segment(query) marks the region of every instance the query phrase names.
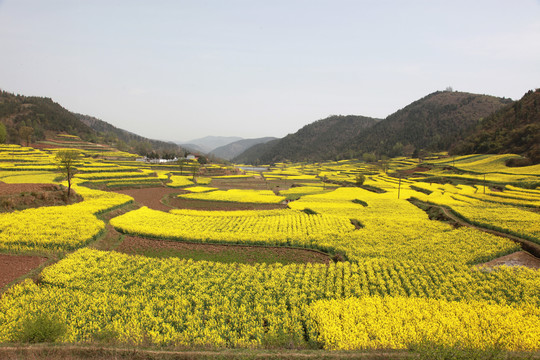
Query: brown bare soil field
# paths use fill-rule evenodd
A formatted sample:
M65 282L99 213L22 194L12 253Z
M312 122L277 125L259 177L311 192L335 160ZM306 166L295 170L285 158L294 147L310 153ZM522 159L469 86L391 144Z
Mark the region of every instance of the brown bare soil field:
M266 204L244 203L212 201L188 199L184 199L176 197L172 197L166 200L171 207L179 209L206 210L235 211L233 210L260 210L283 209L288 206L285 204Z
M168 211L175 208L180 209L207 210L220 210L224 211L231 210L264 210L286 208L286 205L280 204L261 204L239 203L212 201L207 201L176 198L175 194L187 193L187 191L175 188L157 187L152 187L148 188L115 190L115 192L125 194L131 196L139 204L160 211Z
M24 275L46 262L48 259L43 257L31 256L14 255L0 254L0 289L2 288L11 282Z
M261 262L265 262L270 263L274 262L289 263L319 263L328 264L331 260L329 256L320 252L311 250L294 248L280 247L246 246L242 245L208 244L182 242L150 239L130 236L126 236L123 241L115 250L119 252L136 255L141 255L157 257L169 257L190 258L196 260L204 260L226 262L238 262L251 264Z
M487 267L492 268L496 266L500 266L504 265L509 266L523 266L528 267L534 269L540 269L540 260L527 252L523 251L519 251L490 261L476 266L481 267Z
M162 211L170 211L173 207L165 205L161 201L165 196L176 193L182 193L183 191L175 188L163 187L148 187L150 188L130 189L123 189L115 190L114 192L125 194L130 196L134 198L135 202L143 206L147 206L149 208Z
M68 201L66 201L66 191L58 185L52 184L12 184L0 183L0 212L4 212L16 210L21 210L29 208L35 208L43 206L53 206L70 204L82 201L82 197L73 192Z
M245 189L266 190L268 189L267 185L264 179L260 177L250 177L248 178L231 178L213 179L210 186L218 188L222 190L235 189Z
M12 184L0 183L0 196L10 195L17 194L24 192L29 192L36 191L34 192L43 191L50 191L58 189L58 186L53 184Z

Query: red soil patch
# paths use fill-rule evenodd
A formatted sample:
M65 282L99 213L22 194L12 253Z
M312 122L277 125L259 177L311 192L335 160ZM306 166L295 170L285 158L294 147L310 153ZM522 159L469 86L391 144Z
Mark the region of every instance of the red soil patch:
M311 250L282 247L249 246L230 244L205 244L163 240L148 239L138 237L126 236L121 244L114 250L129 254L142 254L146 251L158 252L165 253L170 250L171 254L185 253L187 254L195 252L210 254L216 254L233 251L238 258L238 261L244 263L253 263L260 262L261 254L266 257L270 256L276 258L298 263L321 263L328 264L331 260L329 256L320 252Z
M7 195L18 194L24 192L29 192L50 191L58 189L58 185L48 184L12 184L0 183L0 196Z
M181 209L204 210L217 210L224 211L247 210L262 210L283 209L288 206L285 204L266 204L246 203L211 201L202 200L186 199L175 197L168 200L168 204L175 208Z
M141 205L146 206L152 209L163 211L170 211L173 207L165 205L161 201L161 199L170 194L181 193L182 191L178 189L166 187L150 187L148 188L115 190L115 192L128 195L134 198L135 202Z
M17 210L22 210L30 208L35 208L45 206L60 206L75 203L83 200L82 197L73 192L68 201L64 189L58 185L52 184L8 184L0 183L0 212L7 212Z
M32 270L38 267L47 261L47 258L42 257L30 256L10 255L0 254L0 289L20 277L26 274Z
M264 179L260 177L238 178L232 178L212 179L211 186L218 188L222 190L235 189L244 189L267 190L268 186Z
M504 265L509 266L523 266L528 267L534 269L540 269L540 260L527 252L523 251L519 251L493 260L489 262L477 265L479 267L484 267L492 268L496 266L500 266Z
M280 204L262 204L240 203L228 202L210 201L187 199L178 198L172 194L178 194L187 193L188 191L175 188L157 187L148 187L150 188L114 190L115 192L125 194L131 196L139 204L160 211L168 211L172 209L215 210L227 211L238 210L265 210L286 208L288 205ZM162 201L165 197L166 203Z

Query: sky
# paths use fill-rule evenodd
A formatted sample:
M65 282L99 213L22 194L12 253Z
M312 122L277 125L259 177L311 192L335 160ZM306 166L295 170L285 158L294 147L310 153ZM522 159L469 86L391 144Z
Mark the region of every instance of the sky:
M0 0L0 89L21 95L49 97L70 111L94 116L116 126L150 138L173 141L185 141L210 135L250 138L269 136L282 137L328 115L351 114L382 118L433 92L451 87L455 90L518 99L529 90L540 87L540 0L393 0L180 0L174 1L100 0Z

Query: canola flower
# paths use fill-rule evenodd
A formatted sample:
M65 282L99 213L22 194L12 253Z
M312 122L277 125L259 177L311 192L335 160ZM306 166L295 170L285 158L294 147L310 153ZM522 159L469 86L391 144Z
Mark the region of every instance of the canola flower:
M301 196L311 194L321 193L325 191L321 186L299 186L297 187L291 187L290 189L284 190L280 190L279 193L280 195L291 196Z
M400 297L369 297L323 300L313 303L308 310L308 315L311 334L325 349L340 350L373 349L392 349L407 348L414 344L420 344L426 340L443 346L471 348L484 348L496 345L502 349L518 351L523 350L538 350L540 346L540 308L532 306L515 307L476 301L464 302L451 302L442 300Z
M261 203L276 204L280 203L286 199L284 196L277 196L270 190L261 190L231 189L229 190L218 190L209 192L182 194L178 195L179 198L212 201L236 202L253 203Z
M537 271L521 268L502 268L488 272L472 270L464 266L402 262L391 263L374 261L357 263L315 264L237 264L233 266L221 263L174 259L154 259L86 248L79 250L43 271L39 287L29 280L13 287L0 299L0 342L13 341L22 322L40 312L52 315L66 325L67 331L59 341L72 342L92 341L104 334L109 334L109 340L137 343L148 341L160 345L206 345L234 347L258 347L270 342L279 340L300 345L306 341L322 343L326 348L340 348L339 337L362 332L361 325L368 322L372 334L377 334L367 346L380 347L380 340L393 349L419 340L419 336L409 329L415 329L422 334L433 334L433 326L454 331L460 325L471 334L458 334L458 339L466 339L472 347L484 347L498 335L508 337L502 344L506 349L538 349L538 307L540 303L540 278ZM440 336L442 345L451 345L456 339L449 336ZM336 316L340 317L351 327L341 328ZM356 313L360 317L357 322L350 322Z
M209 187L205 186L192 186L185 189L186 190L195 193L199 193L211 191L218 190L218 188Z
M499 345L506 350L538 350L539 338L540 275L538 271L521 268L476 269L469 266L519 249L508 240L464 228L456 229L428 218L424 212L405 200L413 196L440 198L449 206L462 207L486 217L481 208L486 203L503 210L495 194L480 195L476 187L443 185L419 185L433 190L430 196L408 188L410 183L402 181L401 199L397 199L396 179L382 175L370 175L370 181L388 191L382 195L357 188L341 188L330 192L306 195L288 205L294 209L261 211L214 211L174 210L169 214L143 208L113 219L120 230L155 237L201 241L293 245L343 252L352 261L327 265L311 264L277 264L235 265L174 259L155 259L87 249L79 250L43 271L40 285L27 281L10 289L0 300L0 341L13 341L23 322L39 313L47 313L66 324L68 330L59 341L80 342L108 339L140 344L146 341L161 345L207 345L233 347L258 347L270 343L302 345L307 341L332 349L387 347L402 348L428 338L448 346L463 344L477 348ZM5 230L18 244L7 244L5 249L74 249L87 243L104 225L93 215L129 201L128 197L79 187L75 190L85 198L84 202L60 208L66 212L29 212L11 221L0 214L0 247ZM346 160L302 167L283 164L275 171L291 176L329 172L337 178L353 180L361 165ZM536 190L511 189L502 202L515 202L515 207L526 212L521 205L535 201ZM61 223L55 223L54 216L74 220L80 233L69 233ZM399 158L392 166L405 167L409 162ZM356 219L364 228L355 229L350 219ZM25 223L19 228L10 228L12 222ZM306 215L305 209L317 211L317 215ZM24 243L32 236L41 241Z
M199 215L194 215L194 211L175 211L167 213L143 207L111 219L111 224L119 231L130 234L157 238L204 242L211 242L271 244L291 245L305 247L322 247L317 241L322 238L336 238L349 232L353 232L355 228L348 219L329 215L309 215L300 211L287 210L275 211L251 212L246 216L245 212L218 212L214 215L207 211Z
M524 201L516 199L503 199L504 205L497 198L492 196L489 201L483 201L487 197L483 195L464 195L460 194L459 190L451 185L445 185L444 191L437 190L428 195L417 193L413 195L421 200L439 205L449 206L456 213L471 223L513 234L540 243L540 215L530 209L524 208L513 204L518 204L525 205L536 204L536 201Z
M5 183L13 184L26 183L58 183L54 180L58 177L58 173L48 172L42 172L30 171L28 172L18 173L14 174L13 172L0 172L0 180Z
M428 262L446 262L472 264L483 262L518 250L519 246L509 240L467 228L455 229L445 223L429 220L428 215L405 199L422 194L408 189L401 189L402 199L397 199L396 190L389 188L387 193L379 194L359 188L339 188L333 191L322 194L307 195L296 201L289 203L289 207L299 210L310 209L322 214L329 214L359 221L365 227L335 240L331 238L321 239L317 242L321 247L344 253L349 260L359 260L367 258L407 259Z
M209 185L211 183L212 179L211 177L196 177L195 181L196 181L197 184L202 185Z
M145 175L135 169L132 169L128 172L124 171L120 172L104 172L82 173L76 174L76 177L81 179L90 180L113 179L117 179L119 180L129 178L138 178Z
M26 209L26 210L0 214L0 249L5 250L28 251L32 250L63 251L78 248L86 244L100 234L105 227L105 223L94 215L132 201L131 197L125 195L94 190L74 185L74 190L85 198L83 202L65 206L56 206Z
M171 182L166 185L169 187L173 187L173 188L189 186L194 185L193 180L192 182L192 177L186 176L172 175L170 178Z
M218 179L234 179L249 178L253 177L253 174L239 174L237 175L226 175L214 176L211 178Z

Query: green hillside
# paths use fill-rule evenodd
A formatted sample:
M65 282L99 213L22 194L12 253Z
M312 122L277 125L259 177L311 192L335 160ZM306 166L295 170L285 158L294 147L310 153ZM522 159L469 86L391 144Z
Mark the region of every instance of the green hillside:
M75 115L58 104L54 102L51 98L16 95L4 91L0 91L0 122L5 125L7 132L7 136L6 141L12 143L18 143L25 140L21 133L21 127L29 127L33 129L31 136L31 141L44 140L46 136L46 131L57 132L64 132L69 134L76 135L85 140L91 140L96 138L96 132L86 125L79 121Z
M349 141L358 136L368 128L377 123L379 119L353 115L341 116L343 115L334 115L325 119L319 120L305 126L293 134L290 134L279 140L257 145L255 149L250 149L235 158L234 161L239 162L255 164L269 163L286 160L295 161L308 161L326 159L330 159L338 156L340 149L345 142Z
M159 157L172 158L179 154L183 155L184 150L175 143L149 139L122 129L116 127L104 121L91 116L79 114L74 114L80 121L87 125L98 133L104 136L104 141L108 143L113 144L119 149L125 151L133 151L142 154L156 153Z
M135 152L141 155L146 155L172 157L183 154L184 150L175 144L146 138L115 127L108 123L90 116L77 114L71 112L49 98L17 95L4 91L0 91L0 123L6 127L6 137L4 142L18 144L33 143L53 137L59 133L64 133L77 136L86 141L111 145L123 151Z
M535 91L529 91L518 101L505 107L482 120L476 127L472 134L455 146L452 152L457 154L480 153L511 153L520 154L528 158L530 162L535 164L540 163L540 88Z
M471 127L475 126L479 120L500 109L511 102L512 100L491 96L449 91L438 91L418 100L389 116L369 129L363 132L344 145L341 152L343 155L352 154L357 157L365 153L390 156L410 155L421 150L436 151L448 150L451 146L469 134Z

